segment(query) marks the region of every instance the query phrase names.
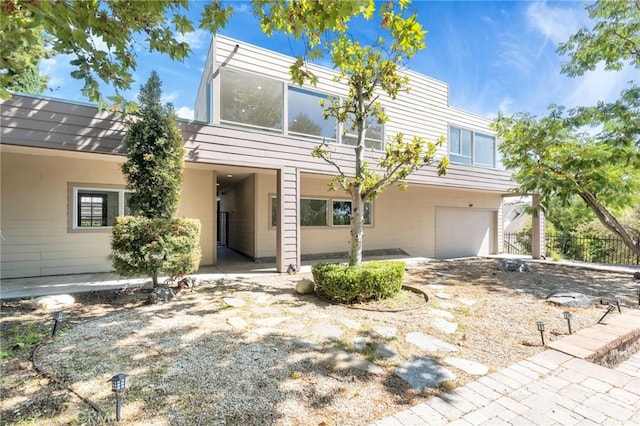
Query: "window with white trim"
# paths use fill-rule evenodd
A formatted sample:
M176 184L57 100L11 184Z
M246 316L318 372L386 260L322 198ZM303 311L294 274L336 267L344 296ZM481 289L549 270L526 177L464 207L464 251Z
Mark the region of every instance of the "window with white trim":
M350 225L352 201L348 200L332 199L333 200L309 198L300 198L300 226L346 226ZM270 198L270 228L277 228L277 197L272 195ZM372 202L366 202L364 208L364 224L368 226L372 224ZM331 224L328 220L328 208L330 204L332 209L331 216Z
M108 228L113 226L117 216L124 216L130 214L129 201L132 191L121 189L115 189L84 187L73 187L73 206L72 229L85 229Z
M449 132L449 158L452 163L468 165L476 165L490 167L496 167L496 146L495 137L465 129L459 127L451 126Z

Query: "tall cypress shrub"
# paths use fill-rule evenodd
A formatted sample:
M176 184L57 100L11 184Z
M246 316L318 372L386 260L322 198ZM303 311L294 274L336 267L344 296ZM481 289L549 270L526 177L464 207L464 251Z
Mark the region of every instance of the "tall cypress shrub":
M148 275L152 277L154 287L158 285L158 275L163 272L173 276L179 276L196 271L201 257L199 242L200 222L194 219L176 218L183 176L185 150L181 133L176 124L176 116L172 104L161 104L161 81L155 70L141 90L139 96L140 108L138 113L126 122L128 130L123 143L128 160L121 166L128 188L134 191L128 201L132 216L118 218L112 232L111 242L114 268L122 276Z

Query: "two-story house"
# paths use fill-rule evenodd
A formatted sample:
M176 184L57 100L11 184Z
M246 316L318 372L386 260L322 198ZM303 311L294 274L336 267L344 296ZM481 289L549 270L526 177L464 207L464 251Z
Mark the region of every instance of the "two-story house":
M336 169L309 154L324 138L335 152L333 158L348 171L353 169L353 135L338 122L323 119L319 100L331 96L345 96L347 87L333 81L334 72L324 67L310 66L319 79L317 86L299 87L290 83L288 70L293 58L218 35L213 39L197 95L194 121L179 121L188 153L179 215L201 220L202 265L215 265L218 242L255 259L275 259L279 272L300 264L301 256L348 252L350 203L348 194L328 191L327 182ZM13 277L110 271L110 230L116 216L126 214L128 197L120 167L124 160L121 147L125 130L122 116L99 111L95 107L39 97L17 95L2 104L1 175L1 277ZM364 250L401 250L412 256L447 258L500 253L502 244L502 198L514 185L509 172L502 170L488 119L450 106L447 84L407 70L412 91L399 95L395 101L381 97L389 122L372 125L367 132L367 158L373 165L387 139L399 132L434 141L443 134L447 141L439 153L451 160L446 177L438 177L433 167L423 168L408 178L409 188L404 192L393 186L366 206Z

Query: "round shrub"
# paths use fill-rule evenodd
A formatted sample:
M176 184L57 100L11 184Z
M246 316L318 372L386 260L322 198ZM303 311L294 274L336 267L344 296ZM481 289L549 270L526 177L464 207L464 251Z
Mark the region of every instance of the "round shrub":
M399 292L402 286L405 267L405 263L401 261L374 261L355 266L349 266L345 264L325 263L319 263L311 266L317 292L321 296L340 303L354 303L387 298L392 296Z

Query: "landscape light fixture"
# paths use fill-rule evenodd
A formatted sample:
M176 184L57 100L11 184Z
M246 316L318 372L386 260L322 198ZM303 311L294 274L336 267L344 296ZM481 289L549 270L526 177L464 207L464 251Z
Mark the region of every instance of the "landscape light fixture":
M572 334L571 323L572 314L568 311L564 311L563 313L564 319L568 320L567 321L569 334Z
M640 308L640 291L639 289L637 293L638 297L638 305Z
M545 346L544 334L545 326L544 322L538 321L537 323L536 321L537 330L540 331L541 338L542 342L542 346Z
M116 398L116 420L118 423L121 419L120 411L121 413L121 401L126 385L126 379L127 375L122 373L114 376L110 379L108 381L112 383L112 390L115 394Z
M63 311L58 311L53 314L54 323L52 331L52 337L54 337L58 330L63 317L64 313Z
M621 313L621 309L620 304L621 299L620 296L615 296L614 298L614 302L617 307L619 313Z

